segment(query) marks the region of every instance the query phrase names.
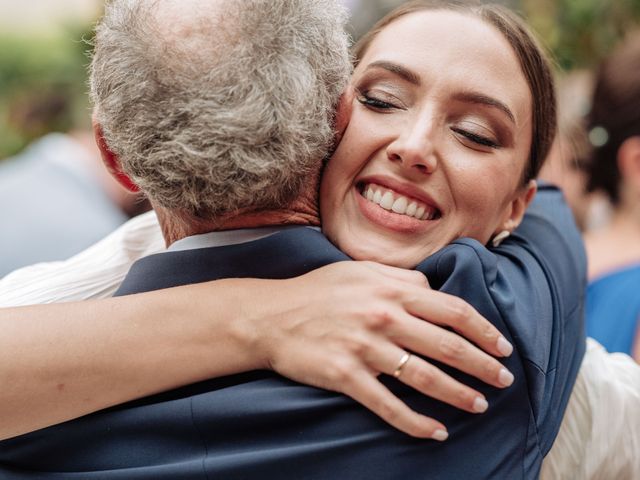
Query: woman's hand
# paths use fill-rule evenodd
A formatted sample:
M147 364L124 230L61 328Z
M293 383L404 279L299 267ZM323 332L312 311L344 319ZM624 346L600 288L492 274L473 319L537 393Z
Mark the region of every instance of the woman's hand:
M251 349L259 357L261 364L293 380L346 394L362 404L393 426L413 436L443 440L447 438L446 427L439 422L415 412L388 390L377 378L380 374L395 375L400 380L427 395L469 412L482 413L488 406L483 394L460 383L420 357L412 354L406 362L406 352L412 352L454 367L496 387L507 387L513 382L513 377L494 356L509 356L513 348L497 329L461 299L429 289L426 278L421 273L365 262L343 262L319 269L297 278L263 284L262 293L258 290L244 313L245 334L251 337Z

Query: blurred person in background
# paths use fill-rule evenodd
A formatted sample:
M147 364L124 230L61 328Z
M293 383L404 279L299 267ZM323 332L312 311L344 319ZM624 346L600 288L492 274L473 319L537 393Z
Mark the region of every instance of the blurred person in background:
M589 71L582 70L570 72L559 77L557 81L558 97L558 131L548 158L540 173L539 178L554 184L561 188L581 230L587 230L592 222L591 198L586 191L586 162L589 157L591 148L585 124L585 118L590 106L593 80Z
M70 101L63 91L27 94L12 106L9 117L16 130L35 140L20 153L0 163L0 221L4 227L0 238L0 277L17 268L39 262L65 259L83 250L113 230L144 207L138 196L129 192L115 181L103 167L92 133L87 130L71 130L66 133L46 133L52 130L66 130L70 123Z
M611 221L602 228L586 234L585 239L589 261L589 273L590 283L588 287L586 317L588 334L603 344L609 351L633 354L636 360L640 359L640 342L638 328L640 313L640 30L628 36L623 42L602 64L597 75L590 121L590 140L595 146L588 173L588 190L604 192L610 200L613 209Z
M119 185L104 169L90 129L89 112L86 96L85 43L79 40L89 33L88 25L100 9L98 2L67 0L55 8L42 1L26 3L22 5L0 0L0 217L3 227L0 237L0 278L16 268L38 262L65 259L84 249L113 230L131 216L147 206Z
M17 268L37 262L66 259L93 244L124 222L142 206L137 195L130 193L113 180L100 161L100 155L90 131L73 130L67 133L49 133L34 141L23 152L0 163L0 219L3 229L0 239L0 277ZM64 96L52 94L46 96L38 95L16 108L11 118L22 130L41 132L67 115L68 103Z

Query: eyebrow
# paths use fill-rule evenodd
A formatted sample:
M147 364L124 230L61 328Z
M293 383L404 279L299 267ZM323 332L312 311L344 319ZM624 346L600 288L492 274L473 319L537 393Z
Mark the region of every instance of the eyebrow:
M382 60L373 62L367 66L366 70L376 68L380 68L388 71L417 86L421 86L421 80L419 76L413 72L402 66L398 64L387 61Z
M469 91L471 92L463 92L456 94L453 98L459 101L483 105L499 109L508 116L512 123L516 124L515 117L511 110L502 102L492 97L480 93Z
M499 109L515 124L515 116L506 104L492 97L476 92L471 91L455 94L454 99L459 101L483 105ZM405 67L396 63L383 60L379 60L371 63L366 68L366 70L380 68L388 71L417 86L420 86L422 82L419 76Z

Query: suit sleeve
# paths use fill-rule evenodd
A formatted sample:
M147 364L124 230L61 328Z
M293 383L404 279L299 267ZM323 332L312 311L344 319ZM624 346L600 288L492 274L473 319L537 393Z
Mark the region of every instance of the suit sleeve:
M498 248L490 250L473 239L461 239L439 252L421 265L434 287L459 296L470 302L505 334L513 343L525 374L530 405L535 423L541 453L546 456L556 436L584 354L585 342L583 323L583 307L586 282L586 259L580 234L560 191L550 185L542 185L521 225L512 236Z

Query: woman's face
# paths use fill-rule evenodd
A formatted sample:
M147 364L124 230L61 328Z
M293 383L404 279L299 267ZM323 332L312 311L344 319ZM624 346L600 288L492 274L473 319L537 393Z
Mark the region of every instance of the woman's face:
M513 49L497 30L479 19L450 11L424 11L403 16L389 25L376 37L354 72L350 86L356 91L350 122L336 151L325 170L321 190L321 213L324 230L328 237L350 256L410 268L455 239L467 235L485 244L495 232L515 229L536 186L521 187L521 180L531 145L532 129L531 93Z

